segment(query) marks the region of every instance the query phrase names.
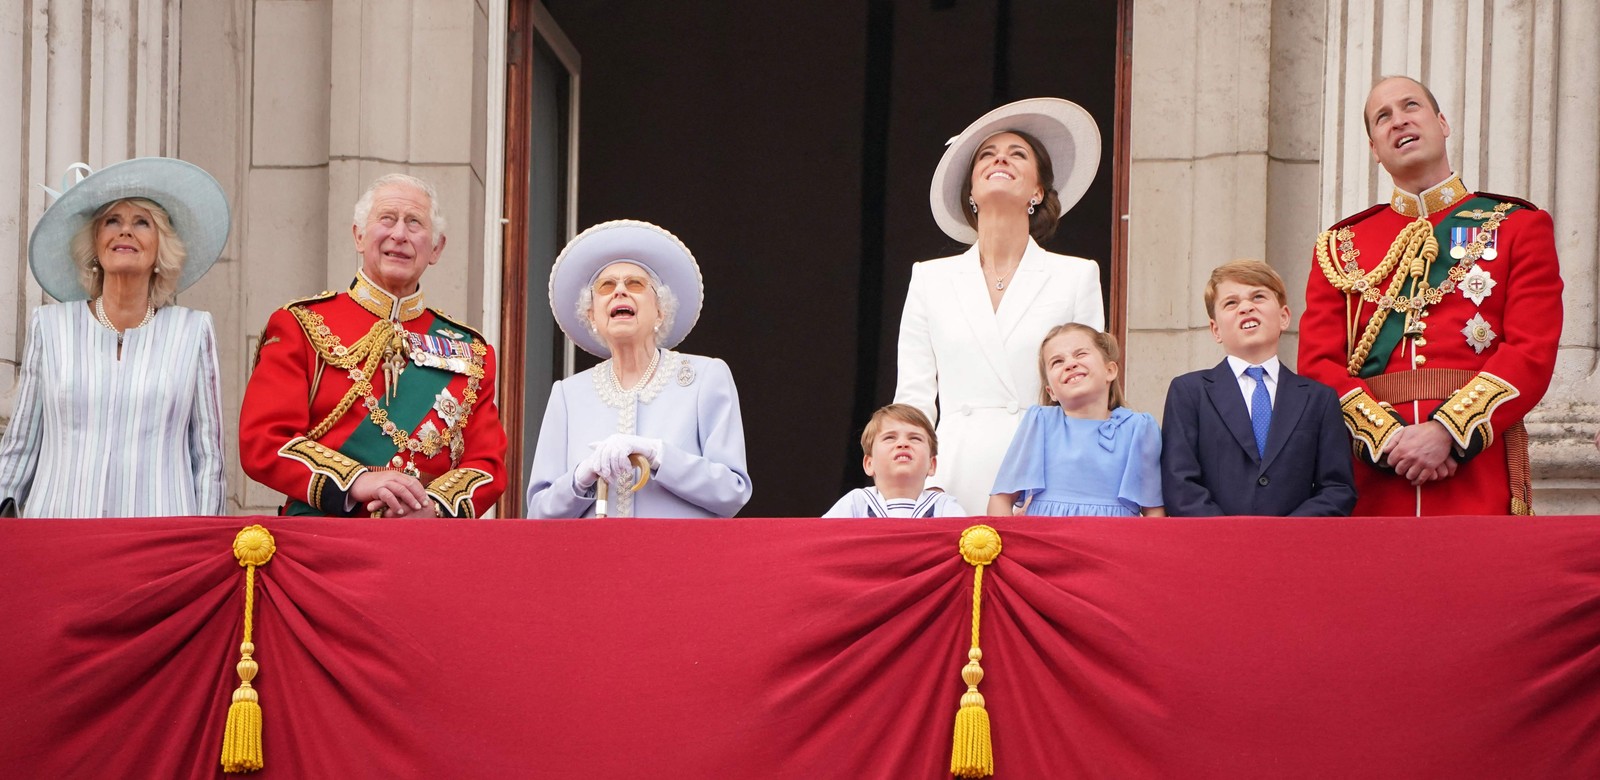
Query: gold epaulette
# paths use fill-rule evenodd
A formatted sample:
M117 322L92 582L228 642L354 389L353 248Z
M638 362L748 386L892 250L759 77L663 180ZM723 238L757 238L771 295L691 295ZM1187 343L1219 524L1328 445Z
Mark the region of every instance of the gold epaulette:
M1373 463L1377 463L1385 445L1403 427L1403 423L1393 412L1389 405L1378 401L1364 390L1358 388L1350 391L1341 398L1341 413L1355 444L1366 449L1366 459Z
M1511 384L1487 372L1480 372L1445 401L1432 417L1444 425L1460 449L1470 451L1489 446L1494 440L1494 430L1490 420L1493 411L1501 404L1519 396L1520 392ZM1481 435L1482 440L1478 447L1473 446L1474 435Z
M492 481L493 477L487 472L474 468L455 468L438 477L429 484L426 489L427 494L439 501L446 511L457 517L477 517L477 512L470 497L480 485Z
M326 290L316 294L292 300L282 306L283 310L298 306L325 301L331 299L337 295L338 291L332 291Z

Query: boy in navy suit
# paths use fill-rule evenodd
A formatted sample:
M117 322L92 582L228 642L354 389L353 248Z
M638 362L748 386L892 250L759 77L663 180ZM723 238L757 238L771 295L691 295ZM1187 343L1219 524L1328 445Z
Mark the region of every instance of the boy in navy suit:
M1215 268L1204 290L1211 332L1228 356L1215 367L1178 376L1169 387L1163 420L1162 483L1168 515L1177 516L1341 516L1350 514L1356 500L1350 442L1333 389L1288 370L1277 361L1278 340L1291 319L1282 278L1263 261L1239 260Z

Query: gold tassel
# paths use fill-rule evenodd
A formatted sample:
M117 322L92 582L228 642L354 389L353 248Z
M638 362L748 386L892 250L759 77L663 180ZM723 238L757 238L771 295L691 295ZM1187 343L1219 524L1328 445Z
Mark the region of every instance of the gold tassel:
M975 567L972 607L971 647L968 655L969 661L962 670L962 677L968 688L961 698L955 721L950 773L959 778L980 778L994 775L994 765L990 722L984 698L977 688L984 675L980 662L982 655L979 645L981 586L984 567L994 562L1001 552L1001 538L994 529L985 525L976 525L965 530L961 535L959 548L964 560Z
M233 551L241 566L246 568L244 626L244 639L240 646L241 660L236 667L241 683L233 693L228 713L222 747L221 762L224 773L238 773L255 771L264 768L261 736L263 719L258 693L251 685L259 667L252 657L255 648L252 641L253 624L254 578L256 567L266 564L275 552L275 540L263 526L254 525L240 530L233 544Z

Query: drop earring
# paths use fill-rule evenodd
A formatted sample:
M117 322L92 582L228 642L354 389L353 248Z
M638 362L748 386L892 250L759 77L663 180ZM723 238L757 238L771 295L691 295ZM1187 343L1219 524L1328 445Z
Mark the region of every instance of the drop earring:
M1029 206L1026 212L1030 215L1033 215L1035 212L1035 206L1040 202L1036 199L1029 200Z
M969 197L969 204L973 213L975 214L978 213L978 206L975 201Z

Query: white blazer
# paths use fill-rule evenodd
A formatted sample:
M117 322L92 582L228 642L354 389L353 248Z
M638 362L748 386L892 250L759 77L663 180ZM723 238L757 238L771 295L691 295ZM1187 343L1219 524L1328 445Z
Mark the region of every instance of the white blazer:
M939 445L936 475L927 482L952 494L961 505L983 514L998 468L1025 410L1039 402L1038 354L1044 334L1059 323L1079 322L1101 330L1104 326L1099 270L1095 261L1046 252L1031 239L997 311L991 307L976 245L960 255L921 262L914 266L899 333L896 402L916 406L936 422Z

